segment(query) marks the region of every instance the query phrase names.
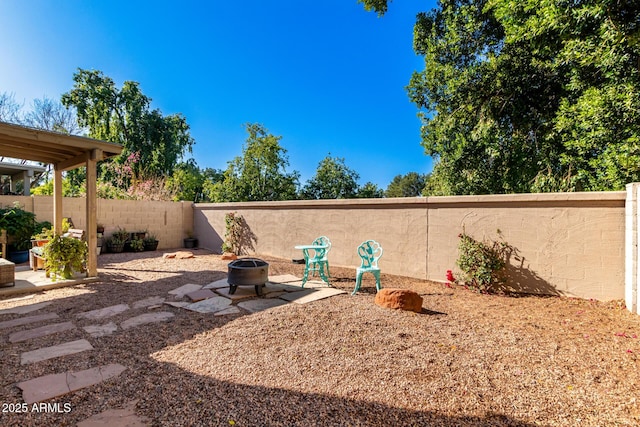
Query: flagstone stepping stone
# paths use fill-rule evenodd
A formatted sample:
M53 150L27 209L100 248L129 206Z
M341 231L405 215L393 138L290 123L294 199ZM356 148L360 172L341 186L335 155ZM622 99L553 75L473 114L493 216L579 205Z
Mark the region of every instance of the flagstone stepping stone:
M141 300L137 301L132 304L132 308L136 309L138 308L151 307L155 305L160 305L166 300L162 297L158 296L154 296Z
M113 332L117 331L117 326L114 322L110 322L103 325L91 325L83 327L84 330L92 336L97 338L99 337L111 335Z
M23 353L21 356L21 365L42 361L58 357L77 353L88 350L92 350L93 348L87 340L83 339L61 344L55 346L47 347Z
M72 322L65 322L63 323L51 324L36 328L28 330L16 332L9 336L9 342L13 343L25 341L31 339L49 335L77 328Z
M78 423L76 427L102 427L106 426L113 427L146 427L151 425L149 418L138 416L135 412L135 408L138 400L133 400L124 409L110 409L98 414Z
M301 278L299 278L296 276L288 274L285 275L269 276L268 281L273 283L277 283L281 284L293 282L301 282Z
M187 294L198 290L202 288L202 286L201 285L191 284L187 284L180 287L170 291L168 293L173 295L178 299L182 298Z
M341 294L346 294L346 291L339 289L328 287L324 288L318 288L288 293L279 297L282 299L288 301L294 302L298 304L304 304L326 298Z
M120 324L121 328L124 330L128 329L145 324L169 320L170 318L174 317L174 314L169 312L157 312L155 313L147 313L128 319Z
M217 316L241 313L241 310L236 306L230 306L229 308L219 311L215 312L214 315Z
M238 286L233 294L230 294L230 287L216 289L215 291L219 294L234 301L240 300L242 299L253 298L257 297L255 286Z
M254 299L252 300L245 301L238 303L238 306L252 313L262 311L276 307L282 306L288 304L281 299Z
M227 281L227 277L213 282L208 284L203 287L203 289L216 289L220 288L229 287L229 285Z
M12 327L24 325L43 321L48 320L59 318L59 316L55 313L50 313L46 314L38 315L24 317L2 322L0 322L0 329L4 329Z
M216 296L216 294L215 293L208 289L202 289L186 294L186 297L190 299L191 301L195 302Z
M43 308L52 304L53 302L49 301L45 302L33 304L17 307L0 310L0 315L5 314L26 314L35 311L39 310Z
M190 304L184 307L185 309L201 313L214 313L226 309L232 302L230 299L222 297L213 297L200 301Z
M119 304L117 305L111 306L100 309L79 313L76 316L80 318L95 320L113 316L129 310L130 308L128 304Z
M21 389L25 403L30 404L42 401L63 395L101 382L117 376L127 368L119 364L111 364L80 371L46 375L30 380L18 383L17 386Z
M190 304L189 302L179 301L165 301L164 304L179 308L182 308Z

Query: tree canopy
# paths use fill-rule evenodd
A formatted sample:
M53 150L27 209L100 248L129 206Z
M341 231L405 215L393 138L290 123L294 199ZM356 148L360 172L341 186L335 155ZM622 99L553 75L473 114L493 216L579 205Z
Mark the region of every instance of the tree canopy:
M289 164L286 154L287 150L281 147L279 142L282 137L270 134L261 124L246 124L246 129L249 135L243 148L243 154L228 162L228 168L224 171L222 180L205 185L205 193L213 202L254 201L295 200L299 175L297 171L291 172L286 172L286 168Z
M88 129L89 136L98 139L122 144L124 148L121 154L115 161L122 164L133 153L139 154L139 161L134 164L136 177L155 177L171 175L175 166L187 152L191 152L194 142L189 132L189 126L182 114L163 115L158 109L150 110L151 99L142 93L137 82L125 81L119 90L113 80L100 71L79 69L73 76L74 84L73 89L62 95L62 102L66 107L76 107L79 125Z
M420 174L416 172L410 172L404 175L399 175L395 176L385 191L385 197L412 197L421 196L425 188L428 177L428 175Z
M421 110L423 147L437 162L426 190L431 194L469 194L572 190L619 190L628 182L640 180L640 21L640 3L609 0L441 0L436 9L418 14L414 30L414 50L425 58L425 70L414 73L407 87L409 97ZM384 15L387 7L387 0L360 0L366 8Z
M302 188L301 197L305 199L326 199L353 198L357 197L358 191L358 184L359 174L345 164L345 158L334 158L329 155L320 161L315 176L306 182L308 183Z

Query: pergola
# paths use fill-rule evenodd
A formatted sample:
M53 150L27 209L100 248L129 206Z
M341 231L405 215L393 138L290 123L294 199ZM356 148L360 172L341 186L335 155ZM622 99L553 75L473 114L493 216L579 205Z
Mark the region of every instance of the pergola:
M86 220L87 228L86 233L89 250L87 260L87 271L89 277L97 277L97 254L95 248L97 244L97 222L96 218L97 208L96 182L97 176L97 162L121 153L122 149L121 145L84 137L69 135L0 122L0 156L15 158L52 164L54 169L53 225L55 231L60 231L62 224L63 215L62 204L62 172L86 166Z

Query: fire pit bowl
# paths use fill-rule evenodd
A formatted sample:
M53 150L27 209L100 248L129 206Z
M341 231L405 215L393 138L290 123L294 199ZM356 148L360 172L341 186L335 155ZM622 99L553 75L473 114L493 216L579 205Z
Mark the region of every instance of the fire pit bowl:
M241 258L228 263L228 277L227 281L230 286L229 294L234 294L238 286L255 286L256 295L262 296L262 288L268 280L268 268L269 264L265 261L257 258Z

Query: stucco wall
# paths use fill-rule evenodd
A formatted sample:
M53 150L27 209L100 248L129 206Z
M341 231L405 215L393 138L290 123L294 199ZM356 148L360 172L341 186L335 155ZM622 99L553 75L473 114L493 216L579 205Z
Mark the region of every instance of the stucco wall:
M456 270L458 235L464 230L477 239L498 240L497 229L515 250L508 271L512 290L531 293L560 294L604 300L624 299L625 192L595 192L591 193L568 193L381 199L199 204L194 206L194 228L201 246L220 252L225 230L224 215L228 212L239 212L256 240L248 252L288 258L301 258L301 253L293 248L297 244L310 243L316 236L325 235L331 239L332 247L329 257L330 264L355 267L360 264L355 249L363 240L374 239L380 242L385 251L380 263L383 272L405 276L443 281L447 269Z
M105 226L105 236L108 236L119 227L131 232L138 231L147 231L155 235L159 241L158 249L176 248L183 247L182 239L186 236L186 232L193 229L193 213L192 202L171 202L97 199L97 223ZM10 206L16 201L25 209L35 213L38 221L53 221L53 198L49 196L0 196L0 206ZM63 216L71 218L75 227L86 230L86 200L82 198L63 198Z

